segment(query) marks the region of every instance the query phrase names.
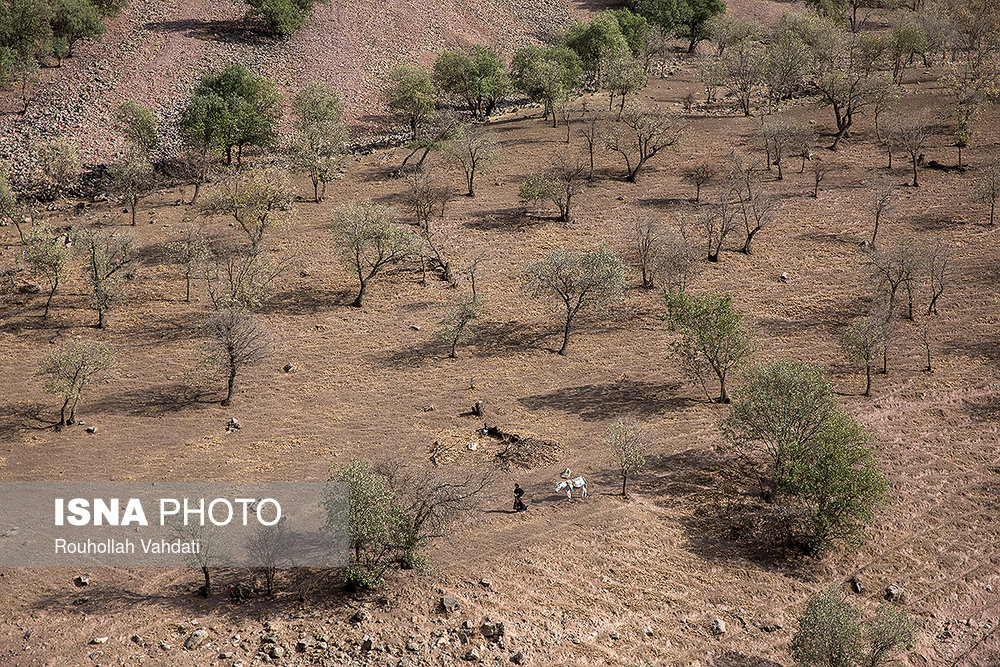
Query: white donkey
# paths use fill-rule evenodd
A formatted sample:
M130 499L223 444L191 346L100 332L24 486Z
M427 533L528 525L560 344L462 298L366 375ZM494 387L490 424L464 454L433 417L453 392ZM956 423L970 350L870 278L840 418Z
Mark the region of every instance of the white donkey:
M581 497L587 497L586 479L582 476L581 476L568 480L557 482L555 492L559 492L565 489L569 499L572 499L572 489L580 489L581 493Z

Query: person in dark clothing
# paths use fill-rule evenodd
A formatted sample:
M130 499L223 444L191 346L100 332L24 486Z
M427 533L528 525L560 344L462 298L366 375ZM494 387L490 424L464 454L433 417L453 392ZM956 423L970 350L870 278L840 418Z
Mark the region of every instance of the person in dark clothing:
M527 508L522 499L524 492L519 484L515 483L514 488L514 503L513 508L515 512L525 511Z

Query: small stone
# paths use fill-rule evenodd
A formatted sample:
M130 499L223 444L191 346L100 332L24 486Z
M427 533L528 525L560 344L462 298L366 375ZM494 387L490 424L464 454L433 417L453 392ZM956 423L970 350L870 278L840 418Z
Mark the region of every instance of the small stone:
M435 410L435 409L434 405L425 405L423 409L424 412L430 412Z
M226 423L226 430L231 432L240 429L241 425L237 418L233 417Z
M768 620L761 623L760 629L765 632L774 632L782 629L782 626L780 622L773 620Z
M89 643L92 645L99 645L103 644L107 642L109 638L107 637L96 637L91 639Z
M85 429L88 434L93 434L97 432L97 427L95 426L89 426Z
M484 587L487 588L491 588L492 584L491 579L487 578L482 578L479 583Z
M415 331L420 331L421 329L422 328L418 325L413 324L410 328Z
M472 662L477 662L481 659L479 651L474 647L468 650L463 657L466 660Z
M645 636L650 637L653 635L653 630L650 626L646 626L643 628L643 632Z
M885 589L885 599L890 602L898 602L902 603L904 601L905 595L901 587L895 584L892 584Z
M80 606L85 604L89 602L90 598L87 596L80 596L82 597L75 598L72 603L75 606Z
M565 469L560 473L560 477L563 479L569 479L571 476L571 471L570 467Z
M368 610L364 609L359 609L351 616L351 621L355 623L362 623L367 621L371 619L371 614Z
M233 657L233 653L229 651L224 651L219 654L219 658L225 660L231 659Z
M710 632L714 635L719 636L725 634L727 630L726 622L720 618L717 617L712 619L710 626Z
M371 651L374 645L373 639L369 636L365 635L359 647L361 651L366 652Z
M853 575L849 581L851 588L855 594L860 594L864 593L865 589L862 579L857 575Z
M786 283L788 282L789 278L788 279L788 275L786 272L782 272L779 278L781 282Z
M612 632L608 635L610 639L616 641L620 640L621 636L618 632Z
M291 372L294 368L293 364L289 362L283 366L283 371L287 373Z
M480 630L483 636L487 638L498 639L505 635L505 627L503 621L491 622L488 620L481 625Z
M460 604L454 596L450 595L445 595L440 598L439 606L440 610L448 614L453 613L460 608Z
M159 642L159 648L164 651L168 651L172 649L172 645L164 641L160 641L162 642Z
M515 664L520 665L525 664L525 654L523 650L519 650L510 657L510 661Z
M405 646L407 651L414 652L418 652L420 648L418 643L412 639L407 641Z
M285 654L285 650L283 647L276 645L272 645L269 650L268 655L273 659L278 659L282 658Z
M477 451L478 447L478 442L474 441L469 441L471 442L467 445L467 449L470 451Z
M186 650L192 650L196 649L204 643L208 636L208 631L204 629L198 629L191 634L184 643L183 648Z
M88 586L91 582L89 574L77 575L73 580L73 583L78 587Z

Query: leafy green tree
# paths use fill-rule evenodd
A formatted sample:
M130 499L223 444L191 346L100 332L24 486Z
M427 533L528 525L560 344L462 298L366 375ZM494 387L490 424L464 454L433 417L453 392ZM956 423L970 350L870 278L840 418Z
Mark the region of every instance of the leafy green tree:
M148 155L155 149L158 143L158 121L153 111L130 100L119 106L115 113L115 119L118 131L130 146Z
M368 463L356 460L346 466L333 469L329 478L330 483L346 485L350 498L348 522L349 543L351 554L346 576L348 586L362 589L373 588L381 585L385 575L399 556L400 545L406 539L410 518L386 477L380 474ZM326 504L335 530L340 527L336 525L341 520L339 494L335 494L339 501Z
M673 345L674 353L679 356L689 371L699 382L709 397L705 378L713 374L719 383L720 391L716 402L729 404L730 400L727 390L727 381L731 372L743 365L753 353L754 343L752 336L743 324L743 315L733 308L731 296L721 297L709 294L697 295L681 292L673 292L665 295L667 310L665 318L671 328L678 330L682 338Z
M681 23L682 15L686 6L686 0L630 0L629 5L633 12L647 19L649 23L660 27L664 33L673 33Z
M72 57L75 44L82 39L98 41L102 38L105 30L102 13L90 0L55 0L52 5L52 14L51 25L54 39L60 42L65 48L64 53L65 57Z
M576 52L565 46L558 46L542 49L532 45L521 49L515 55L511 63L512 80L515 87L533 100L542 104L545 119L551 114L554 128L557 121L555 109L576 88L580 85L583 73L583 64Z
M627 97L640 91L647 85L648 75L644 64L629 53L617 53L607 58L602 69L600 84L602 89L609 93L609 110L613 106L615 96L619 96L619 104L618 116L620 120L624 111Z
M45 356L39 365L36 374L44 379L44 388L46 392L58 395L63 401L61 406L58 427L74 424L76 408L85 388L110 369L113 362L112 356L106 345L100 342L81 339L67 342ZM69 415L65 414L68 407Z
M247 237L251 255L259 254L264 238L273 230L282 226L292 217L294 194L286 173L272 168L256 167L244 172L237 172L223 179L213 186L207 199L201 207L204 214L231 216Z
M40 227L34 227L24 236L21 257L33 279L43 283L47 289L47 293L43 316L43 320L48 317L52 300L61 283L68 277L68 248L48 231Z
M241 162L244 146L270 147L275 142L281 113L281 96L274 82L239 65L231 65L224 70L205 74L195 89L182 114L181 132L199 148L221 150L225 155L227 165L232 163L233 148L237 153L237 165Z
M498 102L508 95L512 89L510 77L503 62L493 49L480 45L475 45L465 50L446 50L435 61L433 69L433 79L442 92L462 101L476 118L486 118L492 113Z
M42 62L51 55L53 35L52 27L53 13L52 6L48 0L12 0L0 4L0 43L10 49L19 61L31 60L35 63Z
M534 299L543 296L555 296L561 301L565 309L562 345L558 351L559 355L565 355L568 348L573 319L584 308L605 307L623 297L625 286L625 266L612 250L602 245L596 249L588 252L579 252L558 248L549 253L544 259L530 263L525 268L525 281L527 289Z
M420 127L436 109L438 101L437 94L430 72L427 68L414 65L399 65L390 72L385 94L387 108L410 129L413 140L417 140Z
M703 40L710 38L711 21L714 17L724 14L726 7L724 0L679 0L679 23L677 29L677 36L688 40L688 52L693 53L698 43Z
M864 529L873 519L875 509L884 502L887 488L885 477L876 467L869 444L870 436L840 406L829 382L818 367L781 361L749 369L746 382L737 389L730 413L722 424L723 433L759 484L764 495L790 507L799 517L809 548L822 549L835 539L857 541Z
M845 599L843 593L837 585L812 595L809 600L803 613L799 619L799 627L790 644L790 651L795 662L802 667L855 667L859 665L863 650L863 642L857 609Z
M36 161L34 172L34 180L39 190L39 195L42 200L51 201L55 199L64 191L72 187L76 182L80 172L80 166L79 155L75 145L69 138L55 138L38 145L34 150Z
M628 498L627 485L628 479L636 474L645 467L649 446L648 436L638 421L624 418L619 420L605 431L603 439L611 463L617 468L622 479L622 498Z
M574 24L567 32L563 39L564 45L577 53L586 71L592 74L595 80L599 80L602 72L602 66L606 59L619 54L630 53L629 42L623 34L617 18L613 12L605 11L596 15L591 22Z
M314 80L293 98L293 110L296 118L295 125L299 135L292 147L292 153L296 164L307 171L313 184L314 200L318 203L324 198L327 183L334 178L340 157L346 150L347 132L343 117L343 107L339 93Z
M855 605L846 600L839 586L833 585L812 595L799 619L799 627L790 644L790 651L795 662L802 667L881 667L891 663L896 653L911 646L915 635L913 623L905 609L888 603L880 604L872 616L865 619Z
M648 48L651 34L651 28L646 18L629 10L628 8L623 7L611 10L619 26L621 32L626 41L632 56L637 58L645 54Z
M246 0L251 8L250 14L261 19L268 33L283 38L291 34L305 23L308 13L315 4L328 4L330 0Z
M762 26L755 21L741 18L727 14L715 15L709 22L708 29L710 39L716 43L717 55L721 57L727 48L736 44L757 40L762 32Z
M334 230L336 238L341 245L345 263L358 276L359 291L351 306L361 307L366 289L370 282L389 265L396 263L419 251L419 243L413 235L389 220L388 210L369 201L358 204L349 204L338 209L334 216Z

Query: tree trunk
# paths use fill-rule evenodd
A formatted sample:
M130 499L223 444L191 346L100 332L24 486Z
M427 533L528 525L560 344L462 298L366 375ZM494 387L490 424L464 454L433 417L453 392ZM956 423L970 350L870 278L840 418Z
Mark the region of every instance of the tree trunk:
M363 298L366 287L367 281L362 281L357 296L351 305L354 307L362 307L363 302Z
M918 181L917 170L917 158L913 156L912 163L912 170L913 180L912 187L919 187Z
M189 270L185 275L186 289L185 302L190 302L191 287L191 275Z
M234 392L235 381L237 374L236 368L231 366L229 372L227 380L227 392L226 396L221 403L221 405L226 406L231 405L232 399Z
M864 396L868 397L870 394L872 381L871 374L871 364L866 362L866 384L864 392Z
M47 319L49 315L50 305L58 286L58 277L54 282L52 287L46 300L45 306L44 308L43 319Z
M66 424L65 413L66 407L68 406L70 399L69 397L66 397L60 409L60 414L59 425L61 426Z
M622 496L623 498L627 498L627 474L623 474L622 476L623 480L622 491Z
M136 203L133 199L131 207L131 226L136 227Z
M562 345L558 352L561 356L565 356L566 354L569 342L571 325L572 315L568 315L565 322L564 328Z
M95 328L102 329L106 329L106 313L104 308L98 308L98 322Z
M202 570L204 577L204 585L202 591L202 596L206 598L211 597L211 580L210 571L207 566L202 566Z
M728 395L726 385L725 378L720 378L720 396L717 402L722 404L726 404L730 403L730 399Z

